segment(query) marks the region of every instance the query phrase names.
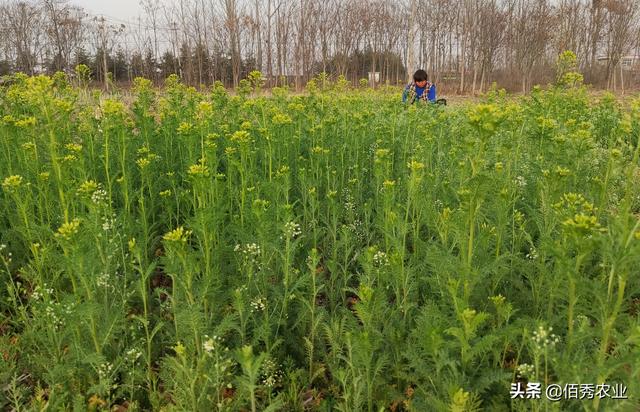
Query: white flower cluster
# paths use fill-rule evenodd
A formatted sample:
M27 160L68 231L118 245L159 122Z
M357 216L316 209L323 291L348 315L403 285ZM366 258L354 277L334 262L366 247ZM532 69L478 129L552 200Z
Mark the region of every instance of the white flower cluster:
M12 254L11 252L7 253L7 255L6 256L1 253L7 248L7 245L5 244L0 244L0 256L4 262L4 263L8 265L12 260Z
M311 255L308 255L305 261L308 268L316 269L317 268L313 267L313 259Z
M262 365L262 370L261 383L265 386L269 388L273 388L279 385L282 381L283 373L279 365L270 358L266 358Z
M535 247L531 247L529 253L526 254L526 258L532 260L534 260L538 258L538 254L536 249Z
M137 349L133 348L126 352L126 359L132 363L135 363L139 357L140 358L142 356L142 352Z
M516 369L517 375L521 377L532 377L534 372L534 366L529 364L524 363L519 365Z
M243 296L248 289L249 288L245 285L241 285L243 286L237 287L234 291L234 293L239 296Z
M51 302L45 306L45 315L49 318L51 323L57 328L63 327L65 323L63 318L65 315L69 315L73 313L74 304L69 304L63 305L58 302Z
M260 246L255 243L249 243L244 245L236 244L234 251L240 253L246 257L254 259L261 254L261 250Z
M541 350L549 348L553 348L560 340L558 336L552 333L552 326L547 329L544 326L540 325L537 330L533 332L532 340L537 350Z
M577 315L575 321L574 319L574 324L577 324L581 326L582 327L587 327L591 326L591 324L590 320L587 316L580 314L581 315Z
M379 141L375 141L369 146L368 151L370 156L373 156L378 148L379 144Z
M297 236L301 235L302 231L301 232L301 227L298 223L292 222L287 222L284 226L284 234L285 238L292 239L296 238Z
M103 231L107 232L111 230L115 227L115 217L113 216L109 217L105 215L102 219L102 227Z
M348 189L343 190L343 196L344 204L343 204L345 212L348 214L352 214L355 213L356 208L353 197Z
M261 254L261 249L259 245L255 243L249 243L242 245L237 243L233 250L241 256L242 265L246 267L256 265L255 267L260 271L262 266L259 262L259 258Z
M95 204L99 205L105 203L107 199L107 192L103 189L96 189L91 196L91 201Z
M217 336L215 335L211 337L207 336L209 335L204 335L205 340L202 342L203 350L207 353L211 353L221 341L221 339Z
M114 288L114 287L111 282L111 275L108 273L104 272L97 277L96 281L96 285L101 288L110 289Z
M109 362L105 362L105 363L100 364L98 368L98 374L100 379L106 379L110 374L113 369L113 365Z
M362 222L358 218L352 222L354 223L346 224L342 224L342 229L351 232L355 239L361 242L366 239L366 235Z
M31 294L31 300L32 298L35 302L44 298L44 295L47 295L49 298L53 293L54 292L52 288L48 288L46 282L41 289L40 285L36 285L32 293Z
M389 259L386 253L382 251L377 251L373 257L373 262L376 267L381 267L389 265Z
M526 187L527 183L526 179L522 176L521 177L520 175L515 178L515 184L522 188Z
M266 308L266 298L262 297L254 299L254 300L250 303L252 312L260 312L265 310Z

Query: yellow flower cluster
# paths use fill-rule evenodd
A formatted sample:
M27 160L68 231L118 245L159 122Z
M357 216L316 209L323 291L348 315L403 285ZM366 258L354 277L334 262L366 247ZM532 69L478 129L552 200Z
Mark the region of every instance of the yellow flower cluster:
M424 163L419 162L414 160L411 161L406 164L411 171L411 172L416 173L421 170L425 167Z
M485 104L478 104L468 111L468 118L471 125L483 132L493 134L504 120L505 118L505 114L498 105L490 103Z
M163 236L163 240L170 242L179 242L186 243L188 239L192 232L191 230L186 230L181 226L167 233Z
M239 144L249 144L251 141L250 133L245 130L240 130L235 132L231 135L230 139L232 142L236 142Z
M87 180L81 184L78 190L79 195L80 194L91 194L95 192L99 187L99 185L96 181L92 180Z
M605 229L601 227L597 220L597 217L592 215L581 214L575 214L573 217L569 218L562 222L562 225L567 228L574 230L579 233L584 233L592 231L604 231Z
M190 176L195 177L209 177L210 173L209 169L206 165L204 159L200 159L198 163L196 164L190 165L188 170L187 172Z
M23 181L23 177L19 175L13 175L6 177L3 181L2 186L4 190L6 190L10 192L14 191L21 186Z
M273 116L272 120L273 124L278 125L283 125L290 124L292 123L292 119L287 115L282 113L277 113Z
M313 154L326 154L330 153L330 149L327 149L320 146L316 146L311 149L311 150Z
M55 237L60 238L66 240L70 240L74 235L78 233L79 228L81 221L77 217L70 222L65 223L60 226L55 234Z
M177 133L180 135L186 135L190 133L193 129L193 125L191 123L185 122L181 122L177 129Z

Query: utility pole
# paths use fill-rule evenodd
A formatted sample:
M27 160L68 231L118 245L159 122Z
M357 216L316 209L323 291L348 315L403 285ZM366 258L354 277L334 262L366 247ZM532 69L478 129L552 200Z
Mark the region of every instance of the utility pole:
M109 40L108 36L114 36L113 43L117 41L116 37L125 31L125 24L120 24L119 26L107 25L104 16L99 17L101 18L94 17L94 21L96 22L98 30L97 37L98 35L98 42L102 52L102 64L104 87L107 92L109 88L107 56ZM114 73L115 71L115 64L114 66Z

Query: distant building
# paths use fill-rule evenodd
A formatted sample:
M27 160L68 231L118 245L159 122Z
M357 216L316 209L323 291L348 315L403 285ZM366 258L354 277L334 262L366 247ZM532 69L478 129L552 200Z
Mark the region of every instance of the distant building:
M624 69L633 70L640 69L640 55L624 55L620 60L621 65ZM609 60L609 56L601 56L597 58L597 61L604 64Z
M33 68L33 74L36 75L41 74L45 74L47 71L46 67L42 64L38 63L39 64L35 64Z

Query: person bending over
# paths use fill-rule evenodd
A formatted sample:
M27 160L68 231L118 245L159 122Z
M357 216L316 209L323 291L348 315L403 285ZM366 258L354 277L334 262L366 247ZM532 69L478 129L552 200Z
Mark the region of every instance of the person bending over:
M436 88L435 84L429 82L427 72L421 69L415 72L413 76L413 81L406 86L403 92L402 99L403 103L412 104L417 101L419 102L445 104L446 106L446 99L436 99Z

